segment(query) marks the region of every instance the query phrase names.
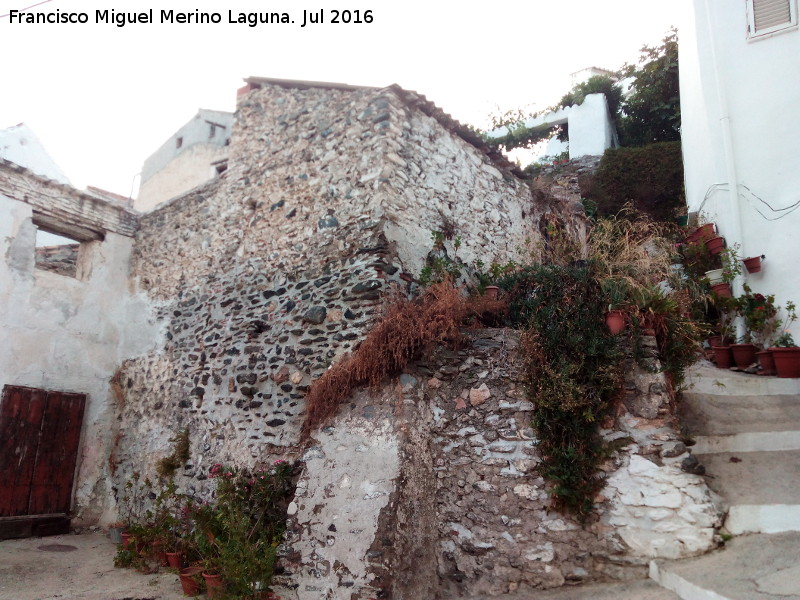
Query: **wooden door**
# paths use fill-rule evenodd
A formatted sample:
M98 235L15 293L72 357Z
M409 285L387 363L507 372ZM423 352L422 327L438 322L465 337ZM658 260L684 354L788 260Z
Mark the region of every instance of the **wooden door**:
M51 391L6 385L0 403L0 517L68 513L70 509L74 473L76 464L86 396L81 394Z

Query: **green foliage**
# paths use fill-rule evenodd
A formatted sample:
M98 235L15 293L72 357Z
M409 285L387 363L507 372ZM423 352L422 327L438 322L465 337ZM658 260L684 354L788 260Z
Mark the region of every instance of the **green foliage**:
M591 510L594 496L603 485L597 474L599 464L606 454L597 430L597 421L606 414L620 385L622 355L616 339L609 334L602 321L609 299L604 294L591 268L582 266L534 265L505 276L498 284L507 292L510 318L513 324L524 328L523 343L526 359L528 394L535 407L534 425L538 431L543 458L542 473L554 485L551 491L556 507L585 518Z
M645 46L641 48L638 65L625 65L622 72L623 76L632 78L632 91L621 103L621 116L618 122L618 133L621 146L642 146L658 142L667 142L680 141L680 128L681 124L678 70L678 49L677 30L673 28L663 39L660 46Z
M737 298L736 307L739 314L744 318L745 330L744 343L753 343L762 348L769 346L769 341L779 326L781 321L776 320L777 308L774 303L774 295L765 296L759 293L753 293L749 285L744 284L743 289L744 293Z
M168 456L161 459L156 463L156 471L160 477L173 477L176 471L190 459L189 429L184 429L169 441L174 444L172 453Z
M113 563L116 568L128 568L134 566L135 562L137 561L138 555L134 550L128 549L124 549L121 544L117 549Z
M596 174L580 179L582 195L596 204L599 216L616 215L629 201L634 208L647 214L656 221L672 221L685 207L685 201L682 154L679 142L653 144L640 148L626 148L608 149L604 154Z
M292 477L293 467L284 461L276 461L271 468L252 471L218 464L211 469L210 476L216 480L216 497L213 504L192 505L189 511L194 523L194 540L196 551L202 558L206 569L217 570L225 581L225 598L244 598L252 595L256 584L265 590L272 579L277 550L285 529L286 508L293 492Z

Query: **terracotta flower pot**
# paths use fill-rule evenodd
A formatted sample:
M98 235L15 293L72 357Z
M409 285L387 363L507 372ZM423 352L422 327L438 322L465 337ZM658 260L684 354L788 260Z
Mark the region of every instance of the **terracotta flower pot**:
M486 297L493 300L498 298L499 287L495 286L485 286L485 293Z
M718 236L706 240L706 246L711 254L714 255L721 253L725 246L725 241L724 237Z
M796 378L800 377L800 347L773 347L769 349L772 354L778 377L785 378Z
M202 575L206 583L208 597L212 598L221 593L224 584L220 574L213 572L203 572Z
M731 367L732 361L732 357L731 348L728 346L717 346L712 348L714 354L716 365L719 368L727 369Z
M702 242L710 238L714 237L715 226L712 222L699 227L684 239L684 242L688 244Z
M202 568L194 566L195 567L188 567L181 570L179 576L184 595L189 596L195 596L199 594L200 590L200 586L197 577L202 572Z
M756 273L761 271L761 256L756 256L754 257L747 258L743 260L748 273Z
M168 566L178 569L182 568L183 558L183 554L180 552L167 552L166 555Z
M606 325L612 335L618 335L625 327L625 319L623 311L619 310L611 310L607 312L605 319Z
M732 293L731 288L729 283L722 282L711 286L712 292L718 296L722 298L732 298Z
M122 532L120 535L122 543L123 549L127 550L133 548L130 548L133 538L132 534L128 532Z
M759 367L758 375L775 375L775 365L772 353L769 349L756 353L759 363Z
M720 335L713 335L715 336L710 336L707 341L710 348L712 348L716 346L723 346L723 337Z
M735 363L738 368L743 370L747 368L756 361L756 347L752 344L749 343L745 344L734 344L730 346Z

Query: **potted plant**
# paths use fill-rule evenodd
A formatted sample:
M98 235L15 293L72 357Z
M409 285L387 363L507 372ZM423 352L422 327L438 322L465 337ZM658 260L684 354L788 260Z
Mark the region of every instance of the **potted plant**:
M606 325L612 335L616 335L625 329L625 314L623 307L628 297L629 287L628 283L625 279L610 277L601 281L601 289L609 302L605 318Z
M714 223L707 223L699 226L690 234L683 239L686 244L702 243L714 236L716 228Z
M786 305L786 309L787 315L782 332L775 341L773 346L769 348L773 358L778 377L787 378L793 378L800 377L800 350L794 341L792 336L788 331L789 326L797 319L795 303L789 301Z
M731 367L733 363L733 359L730 342L733 337L733 326L737 304L735 299L716 295L713 298L713 304L717 311L717 328L718 336L709 340L710 345L714 356L714 361L717 367L727 369Z
M743 287L745 293L736 300L737 312L744 318L745 332L741 343L731 346L738 369L744 369L750 366L756 359L756 347L763 349L776 330L778 325L776 319L777 309L774 303L774 295L765 296L759 293L754 293L746 283Z
M725 238L721 236L715 236L705 241L705 244L711 254L718 254L722 252L725 247Z
M743 259L744 264L748 272L752 274L757 273L761 271L761 261L765 259L765 255L761 255Z

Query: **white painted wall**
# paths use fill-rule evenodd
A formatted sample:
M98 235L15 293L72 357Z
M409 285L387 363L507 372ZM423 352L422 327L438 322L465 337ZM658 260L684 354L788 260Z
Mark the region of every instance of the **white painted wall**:
M767 255L761 273L747 276L746 281L756 292L773 293L782 305L789 299L800 303L800 274L795 267L800 252L800 205L790 208L800 201L800 171L797 167L800 130L800 34L797 27L755 40L748 40L745 1L694 0L694 23L685 23L680 30L680 71L683 145L687 198L690 211L698 211L716 223L729 244L740 242L743 256ZM796 341L800 341L800 324L795 324L792 331ZM741 291L741 280L735 288Z
M29 127L23 123L0 131L0 157L26 168L37 174L62 183L70 184L70 181L46 151L40 141Z
M34 269L34 250L36 234L30 205L0 195L0 338L8 341L0 355L0 386L8 384L88 394L78 461L78 473L74 496L78 523L102 521L110 498L108 467L109 450L113 442L111 423L114 416L114 399L108 382L122 361L145 351L160 337L151 316L150 305L143 297L131 296L128 290L128 268L133 239L108 232L104 241L83 244L83 279L78 279Z
M586 156L598 156L614 145L614 129L610 118L605 95L600 93L587 95L583 103L538 116L524 122L524 127L534 127L545 124L553 125L568 124L569 128L569 155L571 159ZM487 134L489 138L498 138L508 134L508 128L502 127L492 131ZM561 150L548 146L547 153L558 154Z

